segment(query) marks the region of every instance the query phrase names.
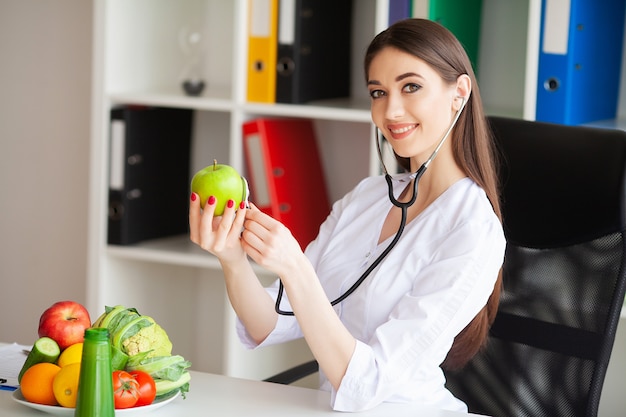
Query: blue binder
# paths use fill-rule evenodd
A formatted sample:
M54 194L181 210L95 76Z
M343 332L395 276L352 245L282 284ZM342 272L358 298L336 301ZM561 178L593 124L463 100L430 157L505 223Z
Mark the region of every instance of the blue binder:
M561 124L576 125L595 121L615 118L617 111L622 54L626 0L542 0L542 8L537 90L536 120Z

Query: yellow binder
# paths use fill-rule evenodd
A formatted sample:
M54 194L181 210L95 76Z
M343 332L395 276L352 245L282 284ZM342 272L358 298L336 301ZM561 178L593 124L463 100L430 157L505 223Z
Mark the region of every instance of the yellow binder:
M247 82L247 100L253 102L274 103L276 95L276 72L278 17L278 0L249 0L248 37L248 59Z

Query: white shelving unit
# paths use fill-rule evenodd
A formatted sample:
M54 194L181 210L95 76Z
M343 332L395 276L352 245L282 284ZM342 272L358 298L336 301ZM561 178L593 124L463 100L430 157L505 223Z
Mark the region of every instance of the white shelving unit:
M330 197L336 200L364 177L379 170L371 150L373 132L365 90L361 84L361 54L367 43L383 27L381 1L361 0L355 10L354 95L348 99L331 101L304 106L247 103L245 99L247 38L246 33L247 1L197 0L96 0L94 4L94 74L90 198L88 308L96 314L107 305L121 304L135 307L141 312L152 316L168 331L176 351L191 360L195 369L242 377L261 378L310 358L310 353L303 342L246 352L241 346L234 331L235 317L228 302L217 260L191 243L187 235L155 240L129 246L115 246L106 244L109 144L109 111L113 105L134 104L193 109L194 117L190 176L215 158L243 172L241 124L258 116L305 117L314 119L326 172L333 173L333 181L328 181ZM180 37L198 33L203 54L202 75L208 84L201 96L192 97L184 95L181 84L186 57L180 46ZM270 283L274 277L259 269L259 274L264 282Z
M94 74L92 112L89 235L88 308L96 316L107 305L121 304L136 307L141 313L153 316L169 332L175 351L192 361L194 369L248 378L262 378L309 358L310 354L303 341L247 352L240 345L234 330L235 317L228 302L218 261L191 243L187 236L161 239L130 246L109 246L106 241L108 194L109 129L109 109L121 103L193 109L194 117L190 176L215 158L243 172L241 127L244 121L261 116L288 116L314 119L331 201L338 199L364 177L379 172L368 100L362 72L363 53L372 37L387 26L388 0L356 0L353 17L352 92L349 99L306 105L273 105L246 103L247 0L94 0ZM479 82L485 106L489 114L533 118L534 84L538 46L539 0L484 0ZM202 74L208 85L200 97L187 97L180 86L186 59L178 39L188 33L199 33L203 59ZM258 269L262 281L269 283L274 278Z

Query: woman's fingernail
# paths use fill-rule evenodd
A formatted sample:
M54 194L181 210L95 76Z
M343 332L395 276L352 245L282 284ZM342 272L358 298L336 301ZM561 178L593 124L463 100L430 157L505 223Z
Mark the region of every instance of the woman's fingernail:
M240 209L244 209L246 205L245 201L242 201L239 206Z
M211 205L215 204L216 200L215 196L210 196L207 203L210 205Z
M230 208L232 208L234 205L234 200L230 199L229 199L227 203L227 207Z
M192 192L190 197L191 201L196 201L197 197L195 193Z

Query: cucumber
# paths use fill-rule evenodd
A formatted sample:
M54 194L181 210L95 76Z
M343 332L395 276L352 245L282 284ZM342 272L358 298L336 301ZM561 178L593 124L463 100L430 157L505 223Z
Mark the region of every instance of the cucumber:
M38 363L47 362L52 363L56 362L61 352L59 346L56 341L48 337L41 337L35 342L26 359L18 376L18 382L21 382L22 376L29 368Z

